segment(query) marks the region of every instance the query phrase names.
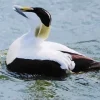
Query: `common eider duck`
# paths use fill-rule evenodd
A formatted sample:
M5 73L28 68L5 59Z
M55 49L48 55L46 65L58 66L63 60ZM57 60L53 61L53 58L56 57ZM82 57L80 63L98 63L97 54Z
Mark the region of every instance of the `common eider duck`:
M46 10L42 8L38 7L28 7L14 6L14 10L26 18L27 22L30 26L30 31L27 33L23 35L14 41L9 48L7 55L6 62L8 70L14 72L22 73L35 74L48 76L59 77L65 75L66 75L66 73L71 71L73 72L88 71L96 69L100 69L100 63L90 58L89 58L82 54L72 49L71 49L64 45L54 42L46 41L49 35L51 23L51 17L50 13Z

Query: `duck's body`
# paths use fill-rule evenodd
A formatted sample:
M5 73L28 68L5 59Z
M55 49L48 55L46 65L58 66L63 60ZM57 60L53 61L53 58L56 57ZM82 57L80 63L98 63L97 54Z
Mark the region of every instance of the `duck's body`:
M65 74L66 70L70 71L70 70L74 68L75 64L74 63L71 59L72 59L70 55L66 53L62 53L61 51L71 50L73 54L74 53L75 53L79 54L73 50L70 49L63 45L57 43L46 41L44 41L40 39L36 39L31 35L33 34L25 34L13 42L9 49L7 56L7 61L8 69L12 71L25 73L36 74L43 74L47 75L48 74L52 74L49 76L54 76L54 75L58 76L58 75ZM25 39L26 38L28 39ZM58 71L58 74L57 73Z
M37 74L51 76L60 76L65 75L67 71L72 71L76 72L89 70L94 68L100 68L99 64L100 63L96 62L90 58L88 58L81 54L61 44L53 42L47 41L46 41L42 38L46 37L47 34L46 33L48 33L49 29L48 23L43 22L42 27L39 29L37 28L35 36L33 36L33 30L32 30L26 34L23 35L13 42L11 46L10 46L8 51L6 63L7 63L7 68L12 71L22 73ZM50 16L48 12L46 10L45 13ZM26 15L22 14L24 17L28 17ZM30 9L27 10L30 12ZM23 9L26 10L26 9L27 8ZM38 31L39 33L39 34L37 33ZM38 16L38 13L37 14ZM46 29L46 32L45 31Z

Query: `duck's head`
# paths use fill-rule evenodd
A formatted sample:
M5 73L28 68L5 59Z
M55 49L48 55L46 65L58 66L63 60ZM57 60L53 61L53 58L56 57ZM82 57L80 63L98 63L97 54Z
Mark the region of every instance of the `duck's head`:
M35 28L35 36L40 38L45 39L48 37L50 30L51 21L51 17L50 13L46 10L42 8L38 7L28 7L14 6L14 10L23 16L27 19L29 24L30 24L31 28L35 26L33 25L37 26ZM42 24L39 25L38 21L39 22L40 20Z

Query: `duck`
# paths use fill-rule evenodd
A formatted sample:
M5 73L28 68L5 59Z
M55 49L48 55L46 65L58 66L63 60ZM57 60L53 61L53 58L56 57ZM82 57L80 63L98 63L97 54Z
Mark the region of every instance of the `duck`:
M49 41L45 40L48 38L50 32L51 26L51 22L52 20L51 15L48 11L43 8L39 7L35 7L21 6L15 5L14 8L15 11L21 15L26 19L27 23L30 27L29 31L18 38L11 44L8 50L6 61L7 69L12 72L23 73L33 74L40 75L51 76L56 77L60 77L65 75L70 72L74 72L75 73L83 71L81 72L83 72L100 69L100 62L96 61L91 58L87 57L84 55L62 44L54 42Z

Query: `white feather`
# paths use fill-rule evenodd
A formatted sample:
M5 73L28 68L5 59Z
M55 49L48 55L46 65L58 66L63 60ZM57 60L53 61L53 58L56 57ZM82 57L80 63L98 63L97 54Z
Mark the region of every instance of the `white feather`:
M70 49L67 47L57 43L46 41L44 41L38 38L34 38L33 35L34 34L25 34L19 38L15 41L13 42L8 51L6 63L7 61L7 64L9 64L16 58L32 59L34 60L35 59L45 60L49 60L58 62L61 66L62 69L72 70L75 66L75 64L72 60L71 55L60 52L60 50L64 51L67 50L71 50L71 52L73 51L74 53L78 53L74 51L75 50Z

